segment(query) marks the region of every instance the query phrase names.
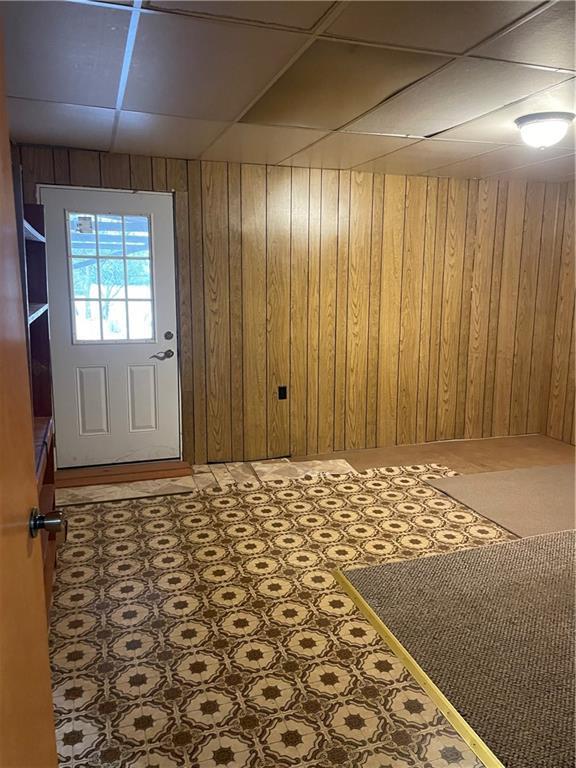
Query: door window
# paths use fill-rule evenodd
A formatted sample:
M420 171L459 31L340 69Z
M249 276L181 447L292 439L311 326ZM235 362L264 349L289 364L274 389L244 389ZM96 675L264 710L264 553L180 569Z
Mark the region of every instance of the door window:
M67 212L68 256L71 292L74 343L144 341L154 340L154 320L150 217L143 215L126 215Z

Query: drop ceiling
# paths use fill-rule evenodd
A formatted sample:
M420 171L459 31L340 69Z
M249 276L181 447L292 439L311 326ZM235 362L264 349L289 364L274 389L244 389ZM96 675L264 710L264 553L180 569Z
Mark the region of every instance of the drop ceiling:
M558 145L542 152L523 145L513 119L533 111L575 111L574 2L457 1L345 2L137 1L0 2L5 38L8 104L13 140L146 155L441 176L526 178L559 181L574 178L574 130Z

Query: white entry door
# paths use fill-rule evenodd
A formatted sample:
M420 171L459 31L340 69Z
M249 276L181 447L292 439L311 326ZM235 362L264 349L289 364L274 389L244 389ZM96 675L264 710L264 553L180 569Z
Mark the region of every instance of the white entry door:
M179 400L172 195L165 193L137 193L79 188L40 186L40 201L45 207L45 217L57 464L60 468L180 457Z

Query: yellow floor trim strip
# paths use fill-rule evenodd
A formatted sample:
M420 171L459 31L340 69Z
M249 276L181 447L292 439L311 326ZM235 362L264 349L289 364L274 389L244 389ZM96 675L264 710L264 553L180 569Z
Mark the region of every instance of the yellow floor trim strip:
M342 572L338 570L333 570L332 574L341 587L354 602L359 610L378 633L398 658L403 662L406 667L472 751L484 764L488 768L506 768L454 707L389 629L375 613L369 605Z

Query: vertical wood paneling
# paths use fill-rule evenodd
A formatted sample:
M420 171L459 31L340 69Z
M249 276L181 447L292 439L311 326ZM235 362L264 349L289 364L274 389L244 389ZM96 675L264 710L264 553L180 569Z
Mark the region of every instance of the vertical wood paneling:
M245 164L242 168L242 256L243 264L242 287L243 319L243 383L245 435L244 444L245 460L264 459L267 455L267 408L266 323L266 167Z
M166 163L166 179L170 189L176 193L176 197L180 196L186 208L178 212L187 220L188 206L188 183L187 166L186 161L170 159ZM187 222L181 229L182 234L181 239L177 240L178 244L182 244L183 249L187 254L188 250L187 238L188 228ZM155 187L155 191L160 191L160 189ZM177 238L180 234L177 228Z
M568 372L574 315L575 286L574 241L574 187L570 185L566 197L558 294L557 298L552 365L549 400L547 434L559 440L563 438L564 415L568 385Z
M178 193L181 193L187 196L188 188L187 169L186 160L168 159L166 162L166 181L168 188ZM188 208L188 201L186 198L186 213ZM159 188L155 187L155 191L159 191Z
M471 307L468 344L467 380L465 422L465 438L482 438L483 420L483 395L485 389L490 301L493 260L494 238L498 189L498 181L483 180L479 185L478 208L472 278Z
M154 191L168 191L167 180L166 159L164 158L152 157L152 183Z
M546 431L553 345L551 341L554 333L556 296L558 292L558 279L562 246L562 239L566 194L566 186L546 184L539 269L535 312L529 395L528 418L527 429L528 433Z
M279 400L278 391L279 386L289 386L290 296L290 223L291 201L291 168L269 167L267 171L267 351L268 435L268 456L273 457L290 455L289 416L289 400Z
M129 156L126 154L120 154L100 153L100 161L101 183L104 188L125 189L130 189L131 185L130 166Z
M318 422L318 449L320 453L333 450L334 440L334 413L336 305L337 274L338 220L338 171L327 170L322 172L321 217L319 299L319 341Z
M252 166L109 154L71 149L20 146L27 201L34 199L37 182L174 191L184 458L197 462L260 458L429 440L544 431L559 439L574 441L574 295L573 186L388 176L352 172ZM288 384L288 400L279 402L276 388Z
M309 187L310 175L308 169L292 168L291 220L291 289L290 312L291 325L290 330L290 386L289 390L290 424L290 451L293 456L302 456L306 454L307 396L307 328L308 306L308 245L309 223Z
M209 162L202 165L203 250L204 260L205 341L206 349L207 433L207 445L208 461L231 461L230 362L229 258L228 245L229 228L228 221L228 168L226 163Z
M27 146L22 146L20 152L23 171L22 175L23 185L23 195L25 203L36 203L36 185L42 183L54 183L54 160L52 150L46 147Z
M334 450L343 450L345 446L346 381L347 361L346 357L347 339L348 272L349 246L350 181L350 171L339 171L338 227L336 321L334 403Z
M189 206L190 282L192 299L191 316L192 338L193 384L194 461L199 464L207 462L207 422L205 326L204 281L204 266L202 228L203 211L202 206L201 165L199 161L187 161ZM153 184L165 184L165 168L153 158L152 169Z
M468 192L465 245L462 281L462 298L460 322L457 391L455 426L454 437L463 439L465 430L464 426L466 399L468 354L471 307L475 234L477 219L479 184L478 180L470 180Z
M483 432L483 437L492 436L492 423L494 404L494 392L500 303L505 230L508 195L508 186L507 182L500 182L498 189L498 193L494 242L494 248L492 264L492 276L490 292L490 299L487 353L484 399Z
M145 191L152 190L152 162L150 157L134 155L130 155L130 184L132 189Z
M574 418L576 390L576 383L575 379L576 375L575 346L575 338L574 317L573 315L572 328L572 333L569 348L568 376L565 402L562 440L565 442L574 442Z
M436 213L436 233L434 247L434 264L432 294L432 306L430 318L430 359L428 379L428 398L426 428L426 441L432 441L436 439L440 353L440 340L442 316L442 296L444 277L444 257L448 204L448 193L449 183L448 179L438 179L438 203Z
M71 149L69 152L70 172L70 183L74 186L92 186L97 187L101 186L100 161L100 153L95 151Z
M398 353L400 333L400 311L402 268L404 233L404 212L406 185L406 176L386 176L384 190L384 212L382 253L380 333L378 371L378 390L379 396L377 442L379 446L396 444L398 377Z
M186 160L174 160L167 163L167 172L170 185L174 190L175 247L176 254L178 312L179 322L179 345L180 349L179 362L181 374L181 387L182 415L181 424L183 457L187 460L192 460L194 453L193 384L193 357L191 325L190 250L188 210L188 182ZM159 332L162 336L166 331L175 329L160 328Z
M438 203L438 178L428 178L427 183L425 225L423 263L420 332L419 346L416 443L426 442L429 380L431 349L431 333L435 262L436 214Z
M504 435L509 433L510 423L510 408L517 304L518 298L520 265L523 235L526 189L526 183L514 181L509 184L504 239L504 244L497 342L494 392L493 427L493 435Z
M55 148L53 153L54 173L54 183L60 185L70 185L70 170L69 151L65 148Z
M307 438L306 453L315 455L318 451L318 399L319 377L319 302L320 268L321 214L322 180L322 171L313 168L310 172L309 225L308 259L308 278L307 359Z
M230 290L230 372L231 448L233 461L241 461L244 456L243 388L243 368L242 351L243 347L242 324L242 245L241 200L241 166L231 162L228 167L228 199Z
M449 183L443 280L443 290L440 347L437 422L437 439L451 439L455 437L460 328L462 301L462 280L464 264L468 186L468 181L451 179Z
M535 310L536 295L540 257L545 185L541 183L530 183L527 187L526 197L517 309L516 316L511 401L510 434L525 434L527 426L529 389Z
M369 299L368 342L367 399L366 436L366 447L375 447L377 443L378 393L378 361L380 326L381 270L382 258L383 212L384 176L376 173L373 183L373 193L371 237L370 276Z
M416 443L417 404L418 400L418 380L422 299L422 284L426 211L427 179L423 177L409 177L407 181L405 209L404 244L402 279L398 382L398 392L397 441L402 444Z
M366 444L366 420L368 329L368 318L370 269L371 217L373 182L372 175L351 171L350 227L349 240L349 281L347 359L346 404L346 435L345 442L347 448L360 448Z

